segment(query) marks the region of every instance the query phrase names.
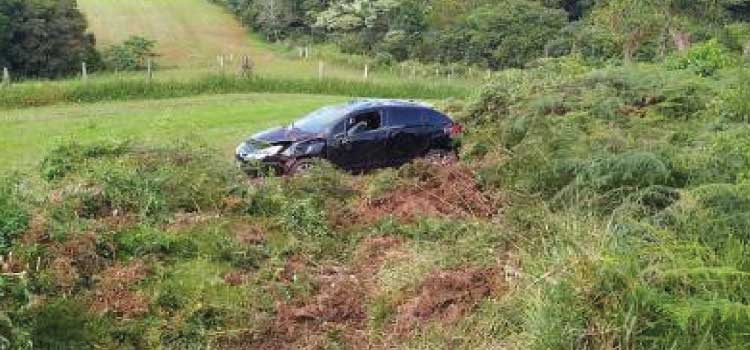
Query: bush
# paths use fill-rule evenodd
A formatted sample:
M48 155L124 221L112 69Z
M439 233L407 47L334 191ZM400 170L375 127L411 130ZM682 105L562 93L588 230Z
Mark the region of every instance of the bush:
M329 231L326 219L325 213L312 199L303 199L301 200L291 200L284 204L281 209L280 221L287 231L293 234L298 233L309 236L323 236L328 235Z
M58 184L64 200L60 205L71 204L77 214L85 219L120 214L132 214L147 218L157 218L169 213L182 212L215 211L224 209L223 200L235 191L237 181L242 174L230 164L217 156L219 152L199 144L178 143L171 146L136 149L120 147L112 148L95 144L82 147L74 144L58 147L65 152L48 156L45 162L45 169L53 169L45 173L54 179L64 176Z
M104 54L104 60L108 69L118 71L132 71L146 69L149 60L156 56L154 49L157 41L138 36L132 36L120 44L114 45L107 49Z
M43 160L41 166L42 177L46 180L50 181L60 179L66 176L70 173L76 170L88 160L109 157L116 157L122 155L130 149L130 142L114 142L110 141L87 144L80 144L76 142L62 143L50 150Z
M0 177L0 253L4 253L10 246L15 238L17 238L28 226L30 218L30 214L23 203L25 202L21 195L20 190L21 183L14 179Z
M722 92L717 107L719 115L727 120L735 122L750 122L750 74L746 72L743 72L738 83Z
M82 305L74 301L58 299L38 307L33 313L33 329L31 334L34 348L45 349L66 349L93 348L98 338L94 326L96 319L84 309Z
M700 76L705 77L713 76L719 70L733 65L735 60L717 40L711 40L694 46L685 54L678 54L669 58L665 64L671 69L688 70Z

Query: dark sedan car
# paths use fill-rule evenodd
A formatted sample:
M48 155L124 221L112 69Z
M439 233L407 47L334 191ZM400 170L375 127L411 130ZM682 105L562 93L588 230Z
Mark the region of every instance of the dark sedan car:
M376 168L401 165L418 157L426 157L443 159L456 157L456 138L461 132L461 126L445 115L423 104L396 100L360 100L345 104L327 107L315 111L288 126L260 132L238 146L236 150L236 158L248 172L255 173L262 168L271 169L278 174L293 174L305 171L315 164L314 159L324 159L345 170L358 171Z

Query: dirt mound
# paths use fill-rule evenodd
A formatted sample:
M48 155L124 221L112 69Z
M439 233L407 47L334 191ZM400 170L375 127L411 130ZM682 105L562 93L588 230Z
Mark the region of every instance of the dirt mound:
M502 201L481 191L477 182L475 174L468 166L460 164L448 164L440 166L433 164L423 162L414 164L410 169L412 173L407 174L412 181L406 181L382 196L363 200L355 211L360 224L369 224L388 216L393 216L404 221L411 221L417 218L427 216L436 216L456 218L463 218L472 217L487 218L496 214Z
M149 299L141 293L132 290L133 286L142 280L147 276L148 272L142 261L135 261L125 265L116 265L109 268L104 271L98 276L97 287L93 294L93 301L91 304L92 311L102 314L111 313L117 316L128 318L136 317L144 314L148 312Z
M497 271L492 269L463 269L461 270L438 270L431 274L423 283L418 294L407 302L398 307L395 327L398 334L406 334L417 326L425 322L433 320L448 323L455 322L468 312L475 308L477 304L486 297L497 291L502 290L502 285L499 280Z

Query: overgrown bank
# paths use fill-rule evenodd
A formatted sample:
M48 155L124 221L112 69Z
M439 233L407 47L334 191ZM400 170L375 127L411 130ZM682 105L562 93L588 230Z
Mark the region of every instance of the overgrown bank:
M10 177L0 187L0 248L7 258L3 261L1 330L16 348L25 344L128 349L173 348L188 345L198 348L412 348L607 349L618 348L685 349L743 348L748 341L748 261L750 145L750 109L745 69L717 70L708 78L697 71L650 65L593 69L574 59L550 60L533 69L506 71L472 101L445 103L444 108L459 116L467 131L461 164L440 167L421 162L360 176L342 174L323 165L309 176L249 181L211 150L196 144L161 148L131 144L63 145L51 152L41 167L41 184ZM60 328L81 330L61 335Z

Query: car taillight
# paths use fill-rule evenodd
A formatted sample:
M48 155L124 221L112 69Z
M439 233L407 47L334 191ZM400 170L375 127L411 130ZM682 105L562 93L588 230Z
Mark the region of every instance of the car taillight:
M446 134L447 134L452 137L456 137L460 135L463 131L463 127L462 125L457 123L453 123L445 129Z

